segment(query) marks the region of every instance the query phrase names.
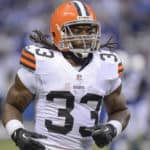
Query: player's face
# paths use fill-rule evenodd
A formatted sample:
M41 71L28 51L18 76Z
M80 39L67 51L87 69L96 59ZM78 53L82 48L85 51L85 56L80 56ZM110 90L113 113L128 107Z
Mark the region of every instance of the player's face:
M90 48L91 46L91 39L89 40L90 39L86 40L84 38L84 42L83 42L84 34L85 36L89 35L92 35L93 33L93 35L97 33L97 26L94 26L86 24L84 25L75 25L70 27L71 33L75 36L80 36L81 34L81 39L79 40L75 40L71 42L72 46L75 48L85 48L85 44L86 46L86 48Z

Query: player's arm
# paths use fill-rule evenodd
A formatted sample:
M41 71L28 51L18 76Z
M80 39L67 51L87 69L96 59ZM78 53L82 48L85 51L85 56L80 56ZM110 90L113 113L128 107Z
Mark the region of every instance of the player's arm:
M13 120L15 119L21 121L22 121L22 114L31 101L32 101L33 95L23 84L20 80L18 76L16 76L14 84L11 86L8 92L6 100L3 107L3 123L5 127L6 125L9 120Z
M118 87L118 88L109 95L104 97L104 104L106 108L106 110L108 114L108 122L104 124L99 125L97 126L92 134L92 136L95 142L98 147L103 147L107 145L112 141L114 137L118 136L126 127L130 118L130 113L123 97L121 94L121 86Z
M39 150L44 150L45 148L42 144L36 141L35 139L42 138L46 138L45 136L38 134L34 132L27 131L24 127L22 123L22 114L32 100L34 95L27 89L21 81L17 75L15 81L15 82L11 87L9 90L6 101L3 107L3 123L6 128L6 129L11 137L18 147L22 150L26 150L30 149L35 150L41 149Z
M33 98L34 92L31 87L34 87L35 89L34 81L35 83L35 76L33 72L35 71L36 67L36 60L34 54L30 51L33 50L29 47L24 48L22 51L20 59L20 63L22 66L18 71L14 83L9 90L7 95L5 103L3 107L3 123L5 127L7 123L7 122L11 120L17 120L21 122L22 120L22 114Z
M119 86L116 90L109 95L104 98L104 103L106 110L108 114L108 121L115 120L119 122L120 124L121 122L122 130L124 130L125 129L127 125L130 118L130 113L126 104L124 96L121 93L121 86Z

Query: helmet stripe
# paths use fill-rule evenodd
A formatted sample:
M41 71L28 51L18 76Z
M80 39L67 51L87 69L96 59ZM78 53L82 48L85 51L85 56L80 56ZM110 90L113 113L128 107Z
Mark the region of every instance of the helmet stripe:
M81 10L78 4L74 2L74 4L77 10L79 16L82 16Z
M87 9L84 3L83 3L79 1L73 1L74 4L78 12L79 16L89 16L88 10Z
M83 5L86 12L86 16L90 16L90 15L84 3Z

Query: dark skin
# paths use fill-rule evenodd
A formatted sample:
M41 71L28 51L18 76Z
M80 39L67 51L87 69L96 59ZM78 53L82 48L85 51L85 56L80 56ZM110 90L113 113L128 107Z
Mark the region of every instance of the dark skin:
M121 86L119 86L114 92L107 96L105 96L104 100L104 104L107 112L108 114L108 120L117 120L121 122L123 129L125 129L127 125L130 118L130 113L125 102L125 99L121 93Z
M4 126L9 120L13 119L17 119L21 121L22 121L22 114L27 107L30 103L31 102L34 95L26 88L20 80L18 76L16 76L14 84L12 85L8 92L7 96L6 101L3 107L3 113L2 118Z

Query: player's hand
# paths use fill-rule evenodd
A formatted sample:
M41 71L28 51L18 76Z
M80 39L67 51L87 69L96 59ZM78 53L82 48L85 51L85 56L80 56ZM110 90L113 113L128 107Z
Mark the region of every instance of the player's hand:
M116 136L117 132L116 128L112 125L110 124L106 124L102 125L98 125L97 128L96 126L92 133L92 136L94 140L96 145L101 148L109 144L115 136Z
M18 129L13 133L11 137L12 137L13 140L20 149L21 150L45 150L45 146L40 143L37 141L35 140L40 139L47 138L46 136L33 132L31 132L21 128Z

